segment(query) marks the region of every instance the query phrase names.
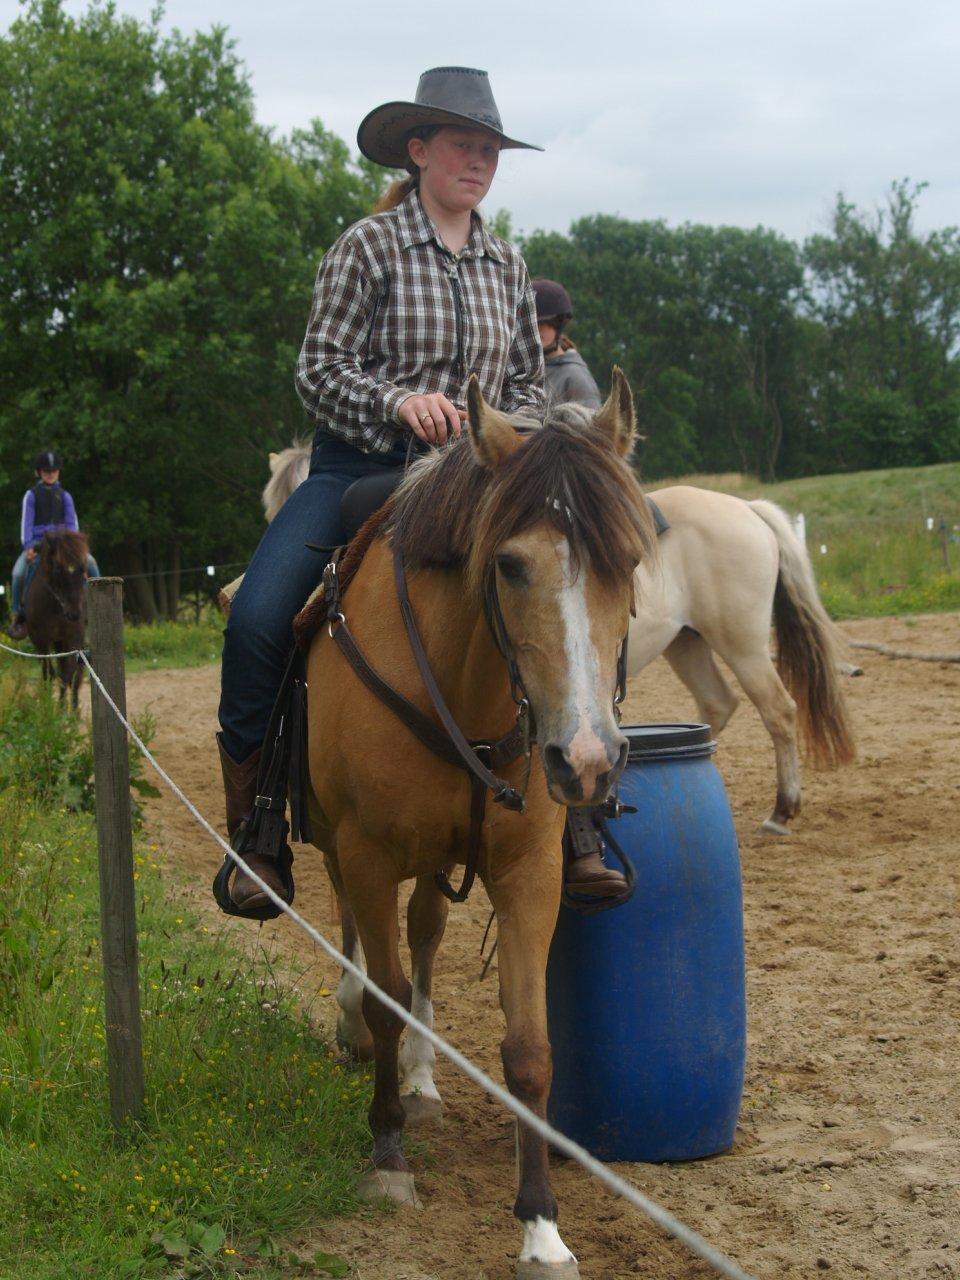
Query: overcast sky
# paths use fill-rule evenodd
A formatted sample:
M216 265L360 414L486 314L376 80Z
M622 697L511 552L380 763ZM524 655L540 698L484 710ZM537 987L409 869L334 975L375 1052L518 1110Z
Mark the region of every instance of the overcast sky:
M351 4L301 0L167 0L164 25L188 31L226 24L250 73L260 120L284 134L316 117L354 145L357 124L370 107L394 99L412 99L420 71L436 65L470 65L488 70L507 133L546 146L546 153L506 152L487 206L509 208L517 230L564 229L579 215L601 212L629 217L771 226L797 239L823 228L838 189L860 205L873 208L896 177L929 181L920 214L925 228L960 223L960 3L956 0L585 0L577 4L487 0L468 5L412 0L365 0ZM146 18L152 0L117 0L119 11ZM0 29L8 26L18 12L17 0L0 0ZM68 0L67 10L78 14L84 5Z

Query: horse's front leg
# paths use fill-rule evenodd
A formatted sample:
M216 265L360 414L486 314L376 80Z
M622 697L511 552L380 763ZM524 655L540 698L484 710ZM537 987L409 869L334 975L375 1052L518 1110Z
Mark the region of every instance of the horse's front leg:
M407 920L408 941L411 953L413 993L411 1012L428 1027L433 1028L432 980L435 957L445 929L450 903L437 886L432 875L419 876L408 905ZM433 1076L436 1055L431 1043L420 1033L408 1028L400 1051L401 1095L408 1127L439 1121L442 1117L442 1104Z
M358 977L344 969L337 986L336 997L339 1008L336 1027L336 1043L349 1055L359 1061L371 1061L374 1055L373 1040L362 1012L363 987ZM329 854L324 856L328 872L337 896L342 935L342 953L358 968L366 972L366 962L353 912L345 891L337 859Z
M506 1035L500 1047L505 1077L510 1092L539 1116L544 1117L553 1071L546 1016L546 963L559 907L560 873L559 856L554 861L525 858L502 883L488 885L488 892L497 915L501 1002L506 1020ZM557 1203L550 1185L547 1142L521 1123L518 1130L519 1180L514 1212L523 1229L523 1242L517 1268L517 1280L576 1280L580 1273L575 1258L563 1242L557 1228Z
M77 713L79 700L79 688L82 671L78 657L68 657L61 660L60 678L61 686L60 697L61 705L64 701L66 693L69 688L71 701L71 709Z
M401 968L398 941L398 888L395 872L384 850L353 831L347 840L338 831L338 858L344 886L353 910L371 979L398 1003L410 1009L411 987ZM360 1192L367 1199L389 1198L405 1204L417 1204L413 1174L401 1148L405 1112L399 1096L398 1061L400 1036L405 1023L368 991L364 992L362 1004L363 1015L372 1035L374 1051L374 1095L368 1115L374 1142L371 1170L362 1178Z

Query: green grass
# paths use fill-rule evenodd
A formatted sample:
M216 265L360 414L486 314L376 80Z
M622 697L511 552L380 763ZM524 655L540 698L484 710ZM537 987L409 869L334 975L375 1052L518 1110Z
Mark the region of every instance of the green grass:
M124 639L127 671L139 671L156 668L179 668L205 665L219 661L222 647L224 619L218 612L211 610L201 615L200 623L186 622L162 622L151 625L127 624L124 629Z
M0 1275L6 1280L132 1280L137 1277L346 1275L343 1259L292 1260L274 1241L292 1228L356 1208L356 1179L367 1144L368 1076L340 1065L311 1031L304 1014L265 956L252 966L187 911L159 861L156 847L140 843L135 856L147 1095L142 1123L120 1144L110 1130L104 1040L95 836L89 814L64 809L53 802L61 772L35 790L7 755L0 755L0 1148ZM17 737L50 735L43 695L27 684L13 695L20 707Z
M681 483L732 493L745 499L768 498L791 513L804 512L808 545L823 600L832 616L840 618L960 609L960 540L960 485L960 462L930 466L811 477L767 485L737 473L693 476L654 482L649 489ZM945 567L939 529L941 514L947 523L950 567ZM934 531L926 530L926 517L934 517Z

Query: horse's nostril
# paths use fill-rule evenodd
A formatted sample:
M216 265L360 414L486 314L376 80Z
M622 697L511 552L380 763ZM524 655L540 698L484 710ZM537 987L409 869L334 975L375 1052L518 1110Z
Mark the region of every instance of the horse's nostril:
M556 743L547 743L543 749L543 755L544 767L554 780L562 785L568 785L576 780L576 774L568 758L566 750Z

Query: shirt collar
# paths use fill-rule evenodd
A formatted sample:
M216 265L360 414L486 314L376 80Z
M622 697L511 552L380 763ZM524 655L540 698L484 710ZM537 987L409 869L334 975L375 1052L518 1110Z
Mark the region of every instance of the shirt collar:
M419 244L434 242L445 254L450 252L443 244L434 225L424 209L418 191L414 188L397 207L398 228L401 245L405 250ZM471 216L472 226L471 235L462 253L468 256L480 257L485 255L503 264L504 258L502 251L494 238L487 230L480 215L474 211Z

